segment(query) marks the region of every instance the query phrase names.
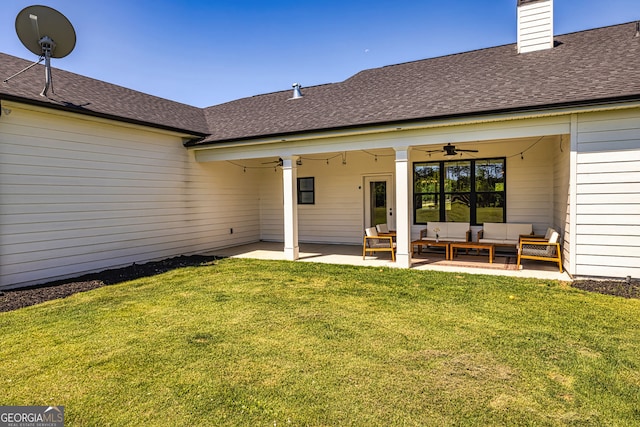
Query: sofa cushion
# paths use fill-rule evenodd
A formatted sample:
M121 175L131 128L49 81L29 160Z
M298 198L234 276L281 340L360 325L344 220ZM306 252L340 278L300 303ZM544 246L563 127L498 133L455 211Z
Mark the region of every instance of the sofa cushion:
M460 239L464 239L461 241L466 241L467 233L470 229L470 223L460 223L452 222L448 224L447 240Z
M447 223L445 222L427 222L426 232L427 230L426 238L431 238L436 239L436 232L440 238L444 239L443 236L445 236Z
M505 238L508 240L518 242L520 235L532 235L532 224L524 224L506 223L506 234Z
M436 240L436 234L438 235L438 239L451 241L462 242L467 241L467 233L470 229L470 223L448 222L427 222L426 237L423 232L421 237L425 240Z
M500 223L483 223L483 239L497 239L502 240L506 239L506 224Z
M482 238L477 239L481 243L491 243L499 245L512 245L517 246L519 241L520 235L528 235L532 234L532 224L506 223L483 223Z

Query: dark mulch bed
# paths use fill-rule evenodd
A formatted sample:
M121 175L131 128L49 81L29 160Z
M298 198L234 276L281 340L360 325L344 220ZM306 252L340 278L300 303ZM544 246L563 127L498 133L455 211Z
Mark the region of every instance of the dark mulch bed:
M0 312L9 311L33 305L53 299L63 298L76 293L139 278L163 273L180 267L207 265L218 258L211 256L193 255L170 258L161 261L144 263L85 275L80 277L52 282L30 288L0 292ZM579 289L627 298L640 298L640 279L630 279L625 281L615 280L580 280L572 282L572 286Z
M576 288L587 291L627 298L633 298L640 299L640 279L629 279L625 280L575 280L571 285Z
M206 265L219 258L211 256L192 255L194 256L182 256L170 258L160 261L141 264L134 264L121 268L106 270L81 276L76 278L61 280L23 289L0 291L0 312L5 312L33 305L53 299L64 298L73 294L127 281L159 274L182 267Z

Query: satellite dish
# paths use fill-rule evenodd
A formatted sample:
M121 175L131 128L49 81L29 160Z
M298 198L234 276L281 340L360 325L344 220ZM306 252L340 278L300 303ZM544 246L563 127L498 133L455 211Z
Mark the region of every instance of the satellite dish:
M24 46L33 53L40 56L44 54L46 47L42 45L52 44L50 55L53 58L62 58L68 55L74 49L76 41L76 36L74 28L68 19L59 12L49 7L36 5L27 7L20 12L16 17L15 26L17 34Z
M51 83L51 73L50 58L62 58L68 55L74 49L76 41L75 31L69 20L59 12L47 6L35 5L24 8L17 16L15 23L16 32L23 45L29 50L40 57L38 63L45 59L45 87L40 95L46 96Z

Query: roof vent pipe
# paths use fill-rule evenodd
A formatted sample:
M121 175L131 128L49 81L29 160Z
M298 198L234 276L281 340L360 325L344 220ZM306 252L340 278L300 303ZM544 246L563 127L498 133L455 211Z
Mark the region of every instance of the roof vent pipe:
M640 37L640 21L637 21L636 24L636 32L635 37Z
M289 99L298 99L302 97L303 96L300 89L301 89L301 85L298 83L294 83L292 84L293 90L293 97Z

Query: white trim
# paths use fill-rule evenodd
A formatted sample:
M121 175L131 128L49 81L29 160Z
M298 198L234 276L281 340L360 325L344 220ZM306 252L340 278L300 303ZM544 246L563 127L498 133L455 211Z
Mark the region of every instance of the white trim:
M496 114L485 116L480 115L457 118L425 120L414 123L391 124L376 126L364 126L353 129L344 129L324 131L309 131L287 136L271 137L258 137L249 140L239 141L221 142L203 146L188 147L189 150L196 152L196 158L198 162L221 160L231 160L231 158L223 158L207 156L205 152L222 151L233 148L237 149L248 148L256 151L256 146L273 144L290 154L306 154L293 151L296 147L291 143L306 141L370 135L377 134L397 133L401 131L423 130L428 129L475 125L491 123L568 116L572 114L630 109L640 107L640 101L633 102L620 102L590 106L557 108L546 110L534 110L526 112L519 112ZM332 148L331 151L344 151L349 149L345 147L341 149ZM266 157L262 152L260 156L251 158Z
M297 179L296 156L283 157L282 168L283 179L284 239L284 254L286 259L293 261L299 259L298 226L297 191Z
M386 196L387 212L386 210L387 223L390 229L395 229L395 218L393 215L393 211L395 208L395 190L393 173L389 173L387 174L368 174L363 176L363 188L364 192L363 207L363 215L365 228L373 226L371 215L371 191L370 184L373 182L386 181Z
M576 275L577 269L576 265L577 259L577 171L577 155L578 133L578 115L574 113L571 117L570 144L570 175L569 190L570 194L569 198L570 202L569 211L569 260L568 273L573 276Z
M138 130L143 130L147 132L156 132L160 134L183 138L183 143L189 140L196 138L196 135L186 132L188 131L181 132L177 130L170 130L154 126L151 124L147 125L131 123L125 121L121 121L115 118L111 119L104 118L97 116L61 110L54 107L42 107L24 103L2 99L2 106L12 110L17 110L21 109L27 111L58 116L71 119L96 123L106 124L112 126L116 126L120 128L128 128Z
M409 147L401 147L396 149L395 167L396 171L396 210L396 260L398 267L405 268L411 268L410 244L411 240L411 224L410 195L411 183L410 176L411 168L409 160Z

